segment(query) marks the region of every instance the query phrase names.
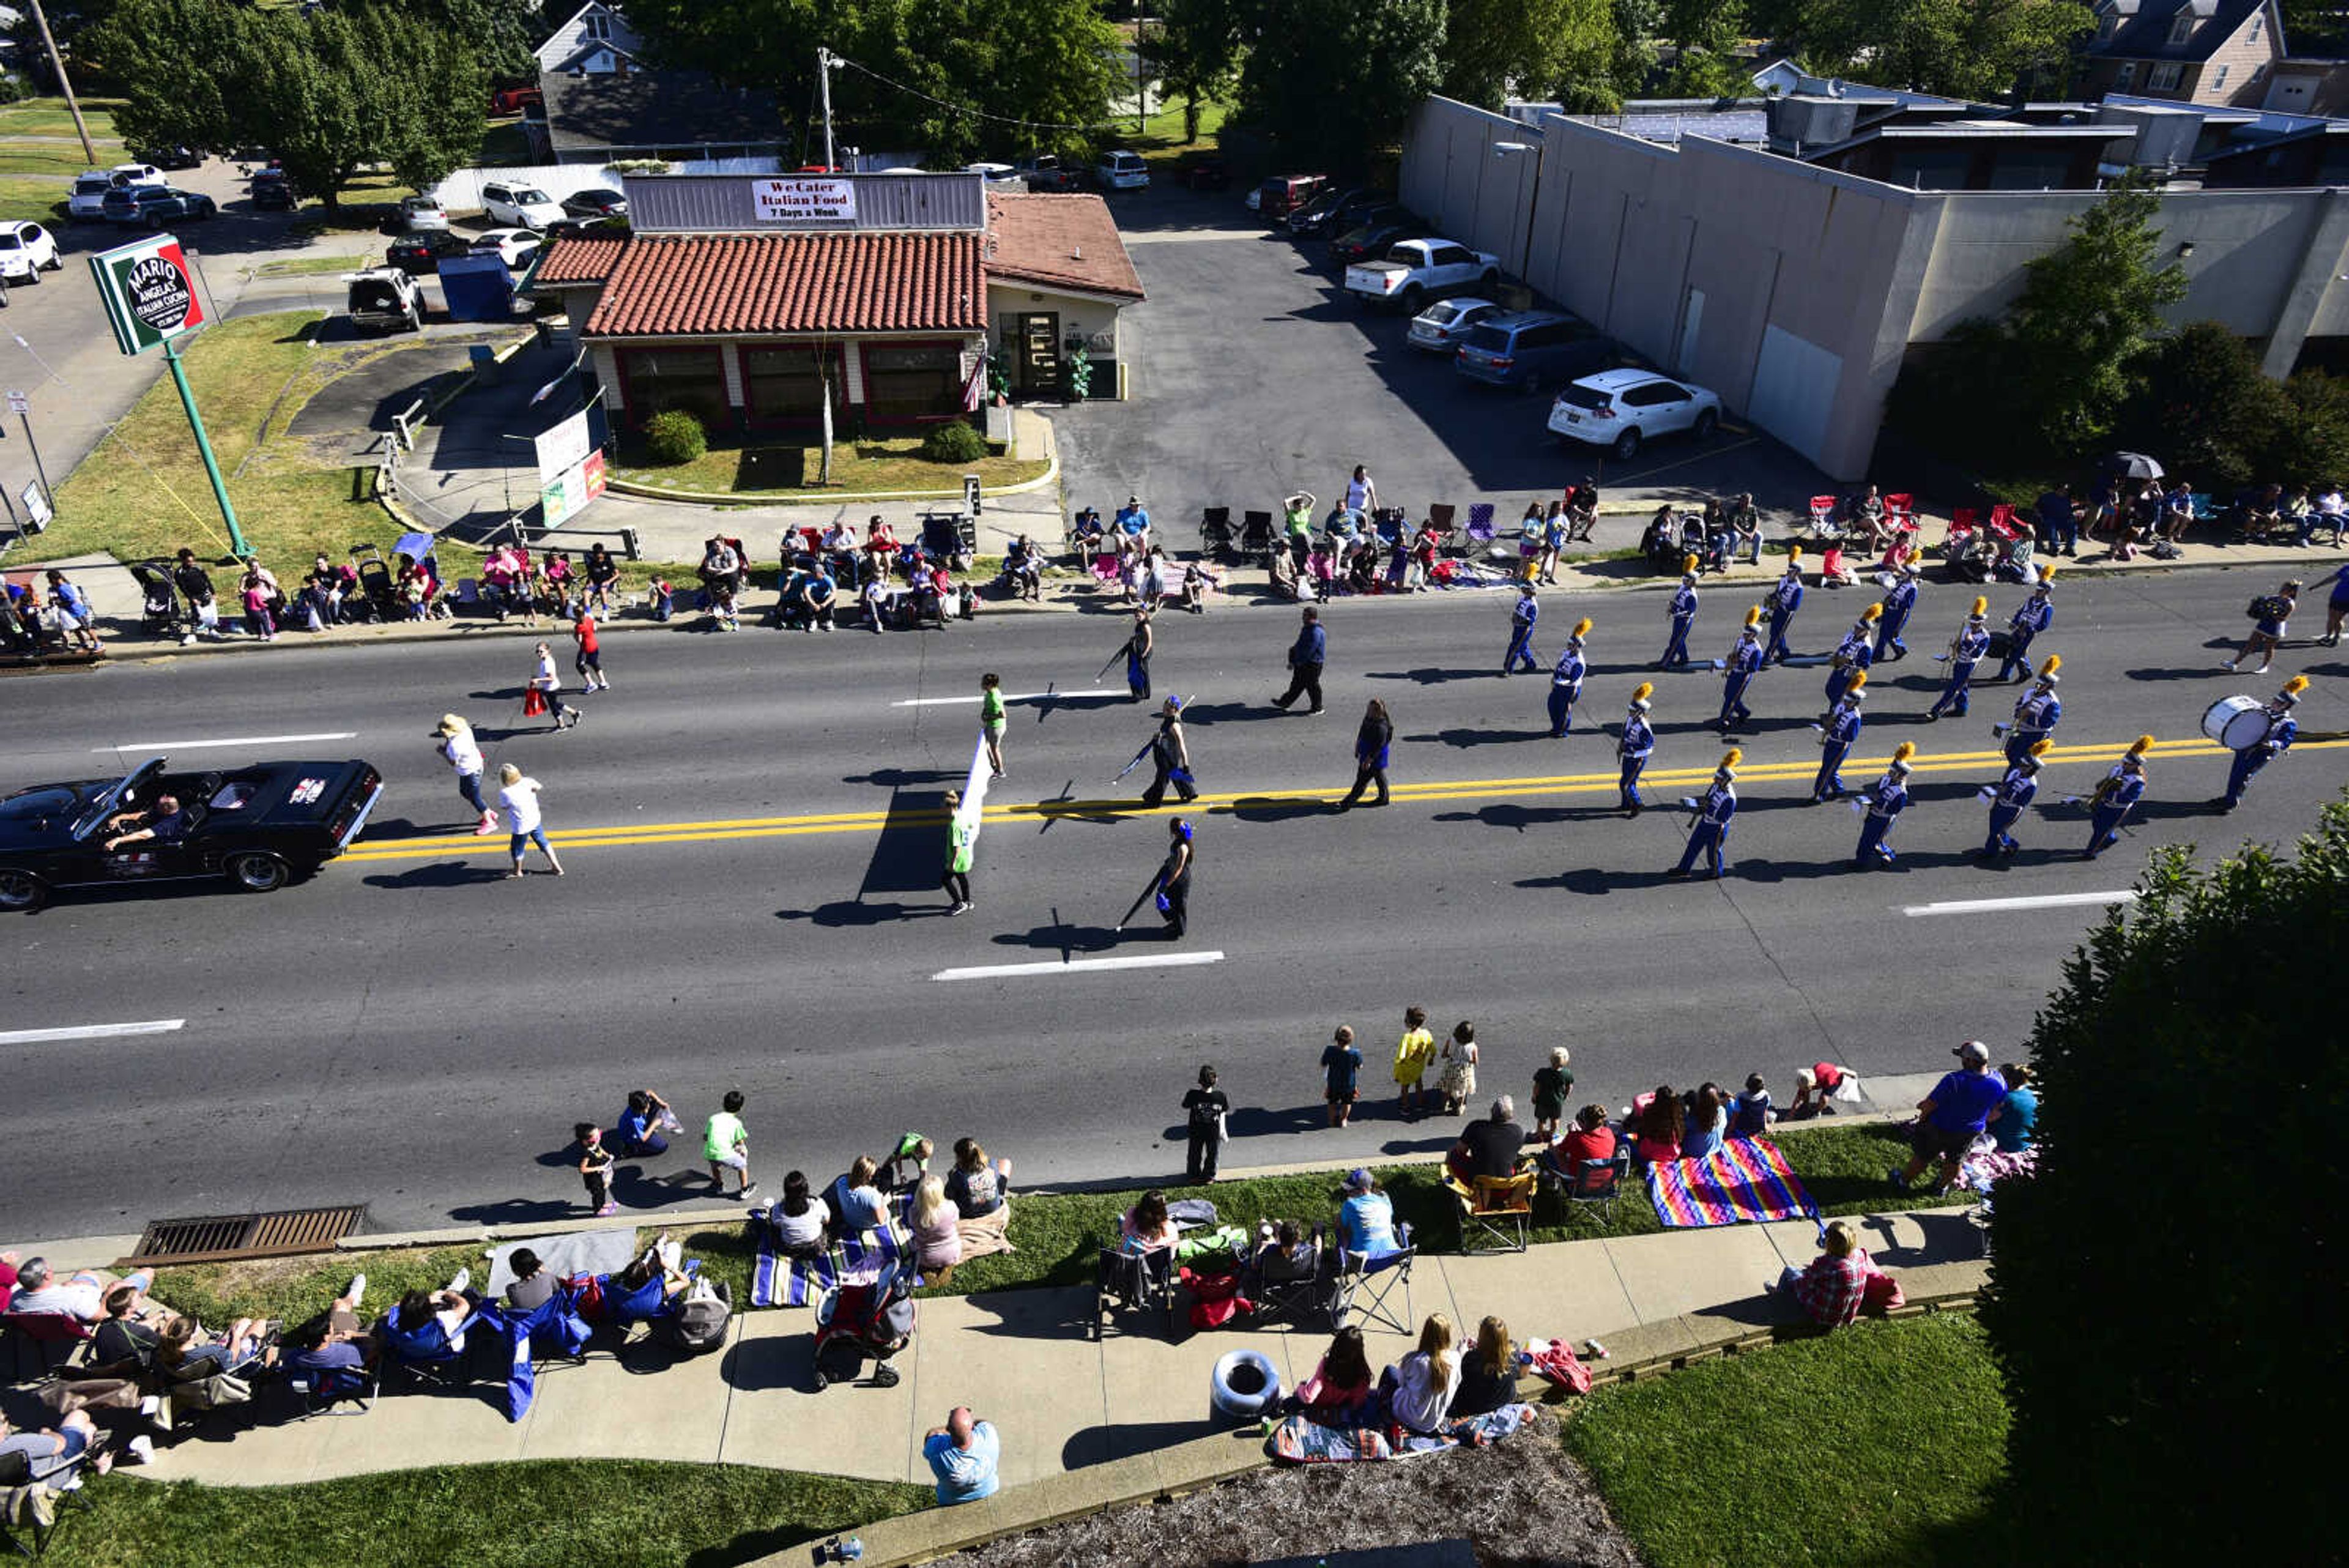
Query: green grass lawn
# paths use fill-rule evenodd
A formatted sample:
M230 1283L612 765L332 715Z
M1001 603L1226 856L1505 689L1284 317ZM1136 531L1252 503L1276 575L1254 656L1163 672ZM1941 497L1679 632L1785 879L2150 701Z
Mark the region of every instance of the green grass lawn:
M252 269L254 276L277 276L337 274L367 268L375 259L366 254L331 254L282 258L263 263Z
M76 129L70 113L62 97L42 97L0 106L0 142L13 137L36 136L76 137ZM121 99L82 97L78 101L92 140L117 140L112 117Z
M1982 1327L1969 1315L1942 1314L1857 1326L1597 1391L1580 1404L1564 1434L1568 1448L1588 1468L1649 1568L1745 1563L1820 1568L2028 1561L1999 1552L1991 1493L2002 1472L2010 1410Z
M297 583L320 550L338 559L362 540L388 545L396 527L373 501L354 501L353 469L320 463L301 442L284 438L286 424L317 388L339 370L409 344L375 341L315 348L309 340L325 316L314 310L243 317L202 330L183 352L193 391L246 538L283 581ZM167 378L159 378L123 421L58 488L57 517L43 538L44 552L53 557L105 550L125 560L169 555L184 544L215 558L227 553L228 539L177 395Z
M0 219L56 224L66 221L66 204L73 177L93 167L85 156L62 99L47 98L0 106ZM119 99L80 99L100 168L127 160L129 154L114 133L111 111ZM25 140L32 137L67 139L58 141Z
M1108 144L1138 152L1150 166L1154 180L1170 176L1185 151L1213 151L1217 148L1216 134L1229 112L1229 105L1218 100L1206 100L1201 106L1198 140L1195 142L1184 141L1185 114L1182 99L1176 97L1148 119L1145 130L1134 133L1131 119L1122 122L1122 128L1104 133ZM1121 134L1131 139L1116 140Z
M415 1284L440 1285L460 1263L479 1264L479 1248L358 1254L166 1270L156 1284L158 1297L208 1322L244 1315L302 1321L326 1307L357 1267L367 1270L369 1306ZM1109 1192L1014 1194L1010 1236L1017 1251L972 1260L927 1294L962 1294L995 1290L1084 1284L1093 1279L1095 1249L1143 1189L1137 1188ZM1831 1123L1774 1133L1776 1141L1826 1216L1929 1207L1939 1201L1921 1189L1907 1199L1894 1198L1884 1185L1885 1170L1906 1160L1909 1147L1884 1124L1840 1126ZM1258 1220L1327 1220L1334 1215L1341 1171L1332 1170L1219 1182L1207 1191L1224 1222L1252 1227ZM1536 1198L1533 1241L1554 1241L1651 1233L1661 1229L1642 1187L1633 1183L1608 1214L1546 1192ZM1433 1165L1375 1168L1396 1209L1431 1252L1455 1252L1460 1245L1456 1204ZM744 1227L730 1224L679 1232L688 1254L732 1285L738 1303L747 1303L754 1251ZM811 1182L823 1187L836 1173L811 1169ZM658 1225L656 1216L638 1233L648 1241ZM780 1170L764 1178L780 1189Z
M656 465L648 462L639 439L623 436L614 474L631 483L678 491L732 494L751 501L806 493L935 492L959 495L963 473L976 471L989 490L1034 479L1047 472L1048 462L991 455L973 464L932 462L919 456L920 436L835 441L831 485L817 485L822 456L820 442L713 444L702 458L685 464Z
M558 1460L424 1469L275 1488L212 1488L191 1482L152 1483L123 1474L90 1485L86 1507L70 1512L46 1560L63 1568L397 1568L461 1563L472 1568L536 1568L570 1562L616 1568L736 1564L931 1504L929 1488L731 1465Z

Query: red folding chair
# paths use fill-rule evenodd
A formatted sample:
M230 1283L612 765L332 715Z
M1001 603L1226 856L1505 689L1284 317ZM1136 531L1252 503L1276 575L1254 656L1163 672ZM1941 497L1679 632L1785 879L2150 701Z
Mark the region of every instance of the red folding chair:
M2018 537L2023 531L2015 523L2015 508L2010 504L1999 504L1992 506L1988 524L1990 530L2002 540L2010 542Z
M1814 531L1825 531L1830 524L1838 501L1835 495L1814 495L1809 501L1809 511Z
M1912 493L1900 493L1887 495L1884 499L1888 514L1896 520L1906 521L1914 514L1914 498Z
M1971 536L1979 524L1980 515L1978 508L1961 507L1953 510L1940 545L1946 549L1955 543Z

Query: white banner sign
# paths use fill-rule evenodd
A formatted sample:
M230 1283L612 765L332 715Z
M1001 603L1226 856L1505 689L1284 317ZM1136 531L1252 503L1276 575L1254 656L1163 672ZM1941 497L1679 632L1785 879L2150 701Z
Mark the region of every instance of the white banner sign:
M761 223L854 223L855 219L855 184L847 179L797 177L762 178L752 182L755 216Z
M36 482L27 482L20 498L32 523L36 527L45 527L54 515L51 506Z
M535 452L542 488L548 485L582 462L593 446L586 412L585 409L535 438Z

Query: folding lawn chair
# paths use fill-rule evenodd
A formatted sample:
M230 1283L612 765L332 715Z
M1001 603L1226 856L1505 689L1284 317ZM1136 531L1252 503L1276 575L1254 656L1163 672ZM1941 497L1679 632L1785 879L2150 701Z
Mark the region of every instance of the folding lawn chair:
M1477 1175L1471 1185L1464 1185L1447 1169L1444 1183L1460 1203L1463 1253L1474 1255L1501 1251L1524 1252L1527 1248L1527 1230L1531 1217L1531 1199L1539 1177L1531 1169L1504 1178ZM1492 1245L1475 1245L1478 1235L1490 1239Z
M1375 1255L1341 1251L1337 1283L1337 1294L1331 1308L1332 1327L1340 1330L1357 1318L1365 1325L1377 1324L1408 1335L1418 1332L1411 1306L1411 1276L1417 1248L1406 1234L1401 1251ZM1392 1300L1399 1289L1402 1296L1402 1312L1396 1314Z
M384 1317L378 1332L386 1362L419 1381L447 1388L462 1387L476 1380L467 1363L467 1334L478 1327L491 1333L502 1333L502 1316L492 1308L477 1305L453 1334L446 1332L434 1317L414 1330L398 1325L397 1306Z
M1471 504L1465 531L1465 540L1462 547L1463 557L1472 558L1495 545L1495 504L1487 503Z
M66 1513L82 1495L83 1467L97 1457L99 1445L96 1444L36 1481L33 1479L31 1458L20 1452L0 1456L0 1537L21 1556L33 1559L44 1557Z
M368 1413L380 1392L381 1372L379 1361L357 1367L311 1368L289 1365L285 1380L285 1386L295 1394L298 1401L297 1422L316 1416L347 1416Z
M1438 551L1452 549L1456 533L1455 520L1457 509L1455 504L1435 503L1429 504L1426 520L1434 532Z
M2003 541L2011 541L2019 536L2023 530L2015 520L2015 509L2013 504L2002 503L1992 505L1988 521L1989 531Z
M25 1367L28 1356L34 1365L32 1376L51 1373L70 1365L91 1338L91 1331L69 1313L10 1313L0 1314L0 1329L9 1343L14 1366L13 1381L28 1381Z
M1811 535L1822 540L1840 537L1842 530L1832 521L1838 499L1833 494L1810 496L1808 504Z
M1096 1301L1092 1324L1094 1338L1101 1337L1112 1308L1126 1310L1163 1310L1170 1335L1174 1328L1175 1313L1174 1248L1160 1247L1139 1252L1128 1251L1122 1245L1102 1245L1097 1254Z
M1309 1258L1298 1259L1277 1250L1254 1266L1247 1293L1254 1304L1257 1322L1284 1317L1298 1327L1334 1312L1337 1292L1338 1251L1328 1243L1323 1228L1316 1225L1309 1239Z
M1581 1160L1571 1171L1560 1172L1552 1166L1547 1173L1557 1179L1569 1202L1598 1206L1602 1219L1611 1219L1612 1209L1630 1170L1630 1150L1620 1147L1610 1158Z
M1887 517L1897 525L1908 525L1914 515L1914 497L1912 493L1900 493L1885 495L1884 500Z
M1224 506L1204 507L1200 528L1202 551L1212 556L1228 553L1233 549L1235 538L1230 520L1230 508Z

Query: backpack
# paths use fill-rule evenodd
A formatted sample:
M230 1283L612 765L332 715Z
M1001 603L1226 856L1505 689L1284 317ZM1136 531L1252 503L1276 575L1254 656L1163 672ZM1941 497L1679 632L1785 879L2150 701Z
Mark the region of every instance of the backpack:
M657 1321L666 1341L673 1347L687 1354L699 1354L714 1348L723 1342L731 1315L730 1291L723 1281L714 1282L706 1291L698 1281L670 1314Z

